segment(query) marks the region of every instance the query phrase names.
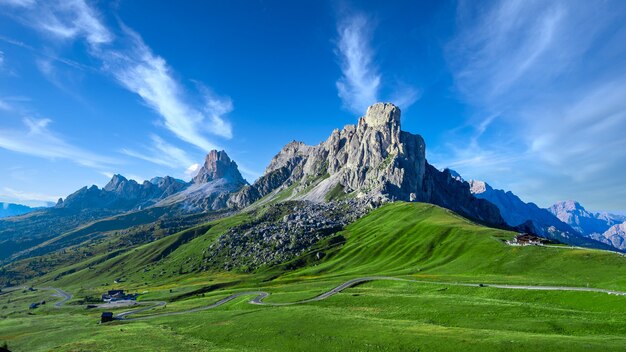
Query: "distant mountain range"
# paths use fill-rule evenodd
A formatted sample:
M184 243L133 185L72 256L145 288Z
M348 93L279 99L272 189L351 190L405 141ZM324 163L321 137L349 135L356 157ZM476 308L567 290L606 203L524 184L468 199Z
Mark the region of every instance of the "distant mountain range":
M0 263L10 261L29 256L37 255L95 238L105 231L122 230L130 227L154 222L163 218L176 218L199 213L216 211L226 208L228 197L247 184L239 172L237 166L224 151L211 151L207 156L204 164L195 178L190 183L167 176L154 178L140 184L134 180L129 180L120 175L114 175L107 185L101 189L96 186L82 188L57 203L54 207L41 209L19 216L0 219ZM124 217L112 218L121 214L131 214Z
M40 208L35 208L24 205L2 202L0 202L0 218L22 215L34 211Z
M593 239L610 245L621 250L626 250L626 235L624 230L626 229L626 216L607 213L609 212L597 212L595 213L587 211L582 205L575 201L570 200L555 203L548 210L560 220L569 225L583 235Z
M546 209L539 208L535 203L526 203L510 191L494 189L484 181L470 180L469 182L471 191L476 197L487 200L497 206L502 216L509 225L525 229L545 237L569 244L597 248L626 250L626 242L622 232L621 238L619 228L613 229L612 233L605 235L601 235L612 226L626 221L626 217L607 213L591 213L585 210L578 202L572 201L559 202ZM458 173L453 172L457 177L462 179Z
M591 215L577 203L556 204L548 210L524 202L512 193L494 189L484 182L478 181L465 182L460 174L448 169L440 171L428 163L425 156L426 146L421 136L401 130L400 110L392 104L378 103L371 106L357 124L334 130L326 141L314 146L294 141L287 144L273 158L262 176L250 185L241 175L235 162L223 151L210 151L197 175L189 183L166 175L140 183L115 174L108 184L101 189L96 186L84 187L61 200L54 207L36 210L17 216L0 219L0 264L96 241L107 236L116 236L116 246L149 242L162 235L249 207L292 200L322 203L349 201L351 206L373 208L392 201L416 201L436 204L477 222L493 227L532 232L568 244L606 249L624 248L624 228L619 226L626 218L604 213Z

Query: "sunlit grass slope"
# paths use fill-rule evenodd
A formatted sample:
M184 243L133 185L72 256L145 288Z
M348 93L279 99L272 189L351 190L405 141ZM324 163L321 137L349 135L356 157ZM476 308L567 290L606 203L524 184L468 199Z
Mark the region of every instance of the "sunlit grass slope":
M537 284L560 284L574 286L593 286L626 290L626 258L616 253L593 250L533 246L515 247L507 245L504 240L512 238L516 233L480 226L445 209L430 204L398 202L384 206L349 226L340 234L346 239L344 244L326 247L327 257L320 262L308 261L311 265L288 275L289 278L332 276L400 275L416 275L421 277L459 281L524 283ZM314 256L316 252L312 250L310 256Z

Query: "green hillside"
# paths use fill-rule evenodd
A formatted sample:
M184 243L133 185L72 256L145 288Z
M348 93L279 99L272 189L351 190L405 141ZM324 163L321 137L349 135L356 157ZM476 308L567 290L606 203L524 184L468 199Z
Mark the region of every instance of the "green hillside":
M316 265L295 272L286 277L312 276L407 275L438 278L447 280L545 284L560 284L574 286L591 286L615 289L626 289L626 258L618 254L597 250L532 246L524 247L507 246L504 241L513 237L515 233L479 226L447 210L430 204L397 202L377 210L348 227L341 235L346 239L346 243L330 251L331 257Z
M278 267L266 267L254 272L221 271L216 268L202 268L202 259L208 247L230 228L251 221L263 213L263 209L214 221L127 251L96 256L38 279L35 285L61 287L75 295L74 302L111 288L121 288L142 293L140 300L166 300L169 304L139 315L181 311L209 305L235 292L262 290L271 293L266 302L291 302L316 296L352 278L380 275L413 279L421 282L377 281L361 284L322 301L284 307L256 306L246 303L252 296L239 298L212 310L132 322L117 322L97 327L99 310L85 310L77 303L58 309L49 306L29 313L19 291L0 295L3 319L0 323L0 342L5 341L17 351L57 350L62 351L93 350L219 350L270 351L293 350L426 350L538 350L622 350L626 342L626 297L592 292L549 291L457 286L452 283L495 283L592 287L626 291L626 258L618 254L594 250L547 247L510 247L503 242L516 234L475 224L447 210L428 204L398 202L376 209L334 236L323 240L299 258Z

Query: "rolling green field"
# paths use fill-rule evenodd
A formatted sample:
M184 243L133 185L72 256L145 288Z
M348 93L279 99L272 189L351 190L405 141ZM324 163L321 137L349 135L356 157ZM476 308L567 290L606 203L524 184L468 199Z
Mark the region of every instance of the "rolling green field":
M539 247L510 247L503 242L515 233L479 226L444 209L429 204L393 203L376 210L294 261L278 268L265 268L253 273L194 271L208 245L228 229L250 219L251 214L243 214L209 223L131 250L113 258L90 258L62 272L54 272L32 283L36 287L52 286L62 288L76 296L60 309L50 304L30 312L27 305L45 292L26 293L21 290L0 294L0 344L6 341L12 351L196 351L480 351L596 351L625 351L626 340L626 297L593 292L539 291L456 286L451 283L493 283L592 287L626 291L626 258L618 254L594 250ZM98 325L100 310L85 310L79 300L88 295L96 295L110 288L121 288L142 293L140 300L166 300L168 304L140 315L186 310L209 305L235 292L261 290L271 293L266 302L291 302L316 296L350 279L374 274L421 280L426 282L374 281L349 288L325 300L290 306L258 306L247 303L253 296L241 297L215 309L181 315ZM114 284L114 279L124 277L123 283ZM55 300L48 291L48 300Z

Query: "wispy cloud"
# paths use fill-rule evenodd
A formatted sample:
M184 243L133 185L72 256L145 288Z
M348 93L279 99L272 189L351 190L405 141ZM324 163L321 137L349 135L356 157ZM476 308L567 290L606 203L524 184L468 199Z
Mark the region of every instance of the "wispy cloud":
M473 159L472 163L462 164L472 158L461 150L448 149L449 154L441 159L446 164L457 164L462 171L476 173L465 177L478 177L490 180L545 205L560 198L576 198L595 207L605 206L626 208L626 193L621 176L626 172L626 135L620 132L626 129L626 92L620 88L626 86L626 67L622 64L626 53L626 4L619 1L596 3L576 1L503 1L492 3L460 2L458 9L458 34L448 45L447 55L460 97L474 109L467 125L474 132L453 134L457 143L468 142L477 154L491 157ZM495 159L497 167L509 170L505 173L492 173Z
M204 89L195 96L189 93L179 81L174 78L173 70L167 63L165 59L155 54L143 40L140 35L120 22L118 34L109 28L98 11L83 0L40 2L12 1L15 5L21 4L21 11L18 16L25 25L33 27L52 39L67 41L83 40L89 45L88 53L101 62L103 70L114 78L123 87L139 96L146 105L157 113L161 118L162 125L180 139L205 151L217 148L216 144L205 135L210 134L224 138L232 138L232 128L224 116L232 110L232 101L228 98L206 93Z
M164 141L161 137L152 134L151 138L153 143L152 146L146 148L148 152L140 152L128 149L122 149L121 152L127 155L153 163L175 169L187 169L193 162L192 160L185 151L171 144Z
M85 150L69 143L48 128L52 121L48 119L23 118L24 129L8 129L0 130L0 147L9 150L38 157L50 159L66 159L84 166L100 169L108 165L116 164L117 160L107 157L101 156Z
M336 83L340 98L350 110L360 113L365 111L367 107L378 100L379 89L381 81L381 77L373 62L374 53L370 43L372 25L364 15L358 14L342 20L338 26L339 39L337 45L337 51L343 76Z
M8 187L3 187L0 195L0 199L6 202L15 202L26 205L33 206L45 206L58 200L61 196L25 191L18 190Z
M149 47L145 44L138 34L126 28L125 32L130 39L130 49L120 51L98 51L96 55L103 60L105 70L109 72L127 89L139 95L148 106L162 116L164 126L182 140L198 147L205 152L217 148L215 144L204 136L202 132L209 132L227 138L233 137L230 124L223 119L223 115L232 110L232 104L228 98L220 99L214 96L204 94L201 106L195 106L186 102L190 98L186 96L183 88L172 76L171 70L164 59L153 54Z
M356 113L364 113L368 106L379 101L382 84L382 75L375 62L375 51L371 44L375 22L362 13L356 13L341 19L337 26L338 38L336 50L342 75L336 83L338 94L346 108ZM402 108L407 108L419 99L419 91L415 88L405 84L398 84L388 99Z
M35 4L35 0L0 0L0 5L14 6L17 7L30 7L34 5Z

